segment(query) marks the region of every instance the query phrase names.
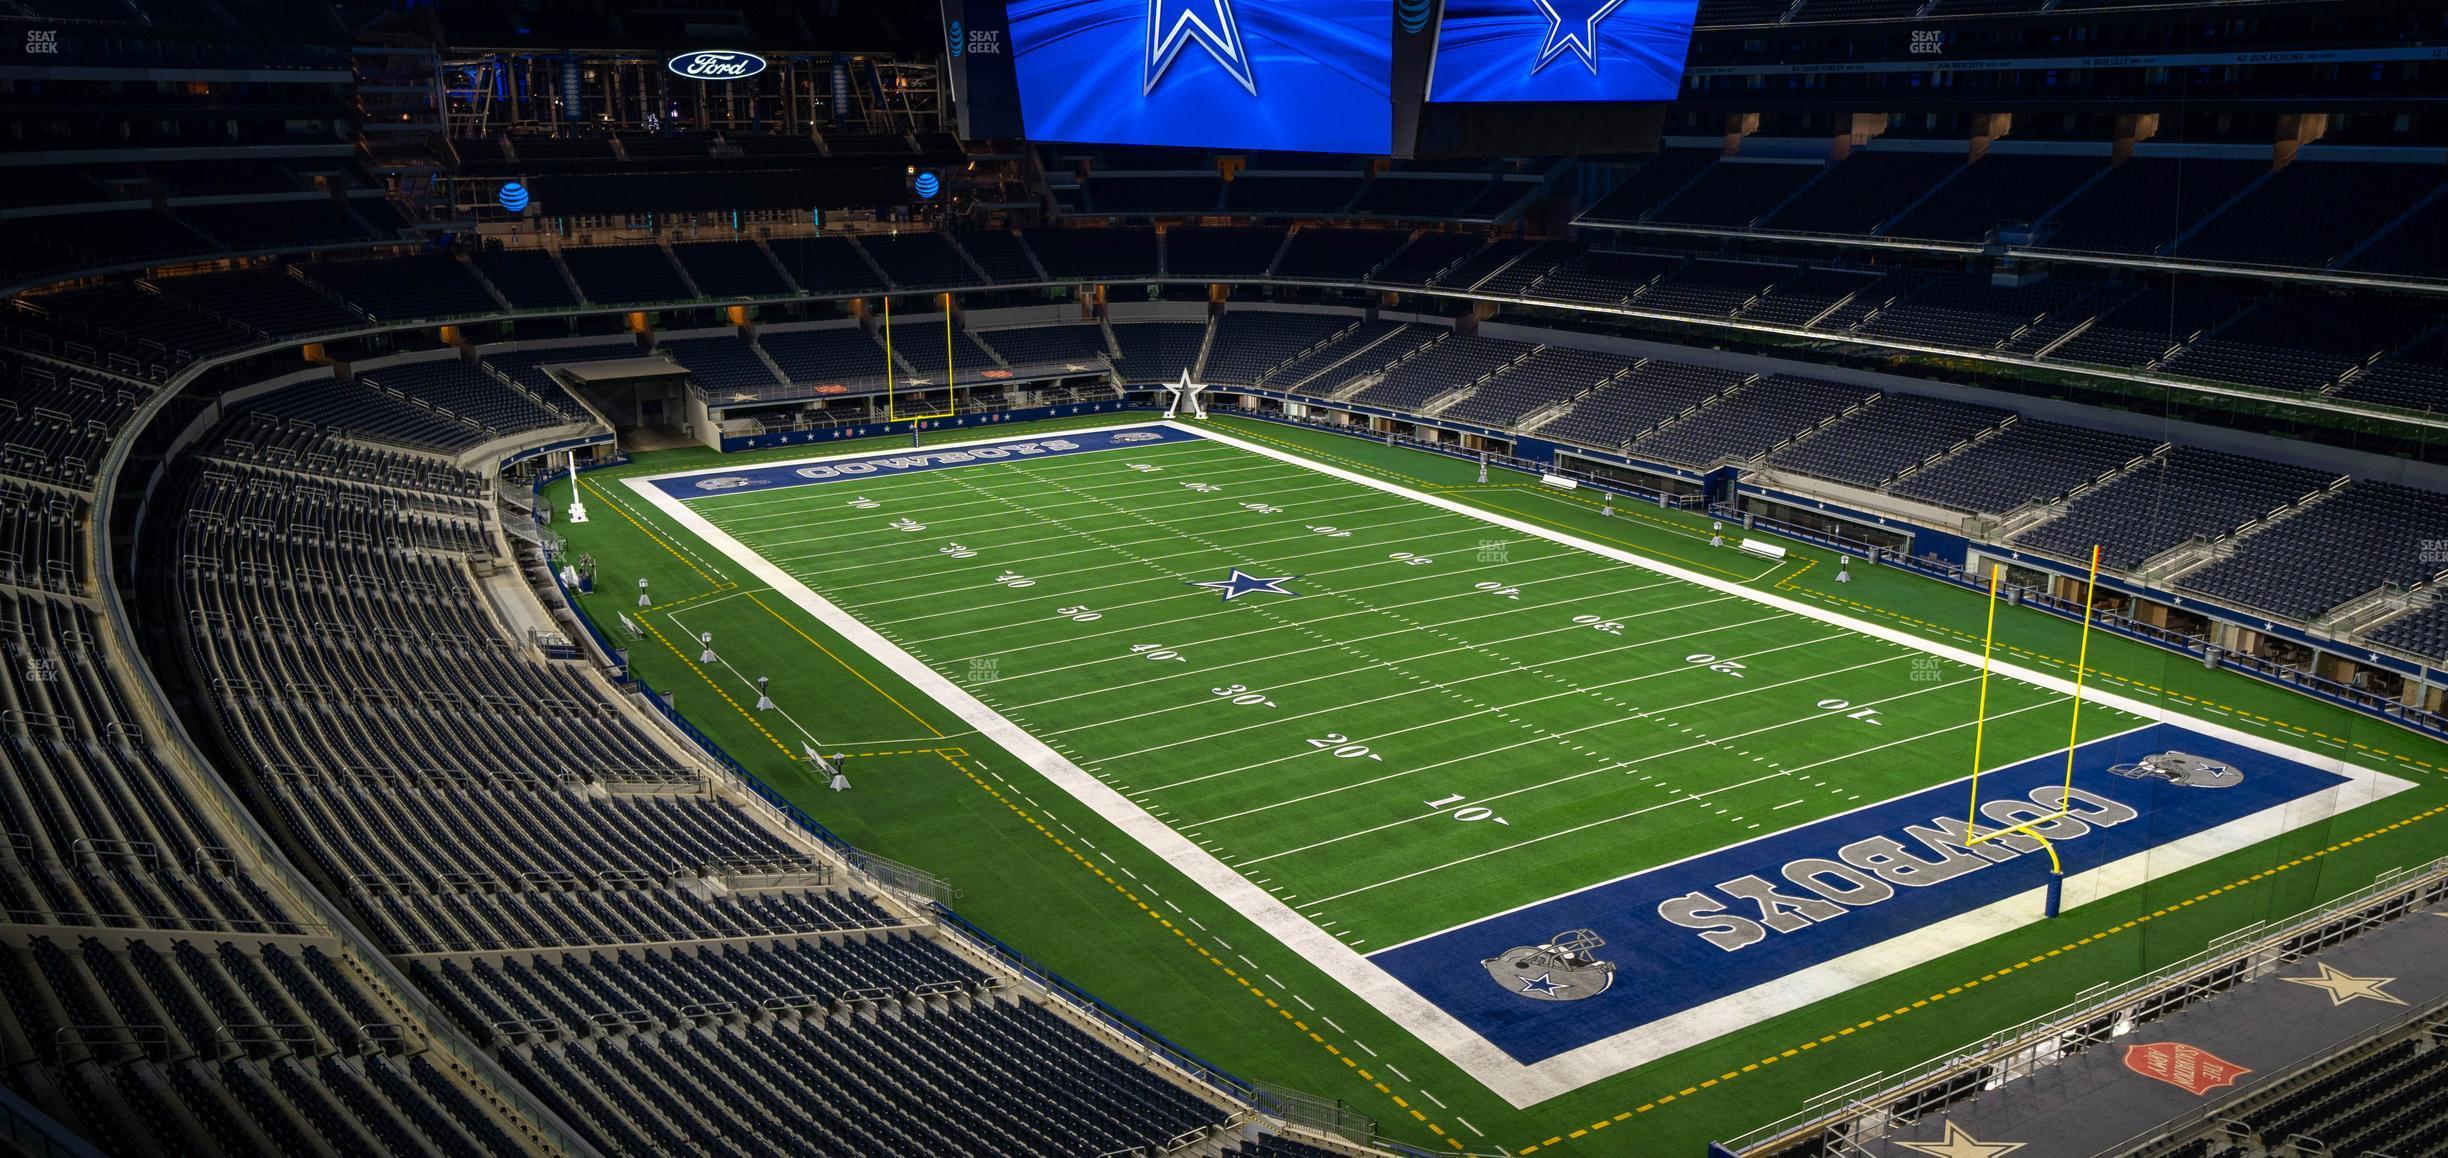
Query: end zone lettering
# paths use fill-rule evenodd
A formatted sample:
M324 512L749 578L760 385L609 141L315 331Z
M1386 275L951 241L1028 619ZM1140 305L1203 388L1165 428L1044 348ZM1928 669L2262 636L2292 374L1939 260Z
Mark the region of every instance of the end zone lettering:
M814 480L823 480L849 475L908 470L937 466L1003 459L1014 455L1029 456L1081 449L1078 443L1060 439L1050 439L1037 442L1024 442L961 450L942 451L800 468L795 473L801 477Z
M1729 953L1766 941L1769 933L1787 934L1894 898L1899 887L1917 889L1939 885L1996 863L2043 849L2040 841L2026 835L1974 828L1961 816L1937 816L1925 825L1905 825L1901 840L1889 835L1868 837L1836 848L1833 857L1804 857L1787 862L1776 874L1802 894L1789 893L1755 873L1659 902L1656 912L1670 924L1698 931L1699 938ZM2043 786L2032 791L2028 800L2000 799L1982 806L1981 814L2003 825L2027 825L2044 840L2061 843L2138 817L2134 808L2084 789Z

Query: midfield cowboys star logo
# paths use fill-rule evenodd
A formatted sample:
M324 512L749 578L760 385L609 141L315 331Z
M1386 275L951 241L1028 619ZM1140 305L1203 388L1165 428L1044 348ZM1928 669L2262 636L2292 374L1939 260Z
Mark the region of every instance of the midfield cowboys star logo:
M1298 594L1280 586L1297 576L1259 577L1250 575L1238 568L1232 568L1227 579L1212 581L1193 581L1192 586L1221 590L1224 601L1229 602L1247 594L1264 593L1290 595Z
M1251 64L1231 0L1148 0L1147 43L1143 74L1143 96L1153 92L1189 40L1196 40L1248 94L1256 95Z
M1534 76L1568 52L1578 57L1593 76L1598 73L1597 48L1597 26L1620 7L1624 0L1533 0L1550 23L1550 29L1531 71Z

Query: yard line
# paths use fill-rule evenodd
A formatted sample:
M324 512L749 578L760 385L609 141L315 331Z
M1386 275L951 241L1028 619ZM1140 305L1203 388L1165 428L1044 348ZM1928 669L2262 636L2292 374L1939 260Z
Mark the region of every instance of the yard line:
M1893 656L1681 704L1651 709L1510 744L1495 749L1454 758L1198 822L1198 827L1241 817L1496 754L1532 744L1746 696L1766 690L1857 671L1907 657ZM1495 794L1470 802L1481 804L1586 778L1604 771L1670 757L1808 721L1828 718L1828 712L1816 711L1811 714L1744 732L1607 764L1602 767ZM1416 815L1384 825L1273 853L1244 863L1255 863L1425 818L1444 815L1441 811ZM1946 684L1937 684L1868 703L1863 706L1887 703L1978 679L1976 675Z
M1066 588L1059 598L1069 599L1089 592L1162 581L1143 576L1135 579L1078 588ZM1303 552L1286 555L1268 555L1265 566L1272 567L1284 564L1291 560L1314 557L1320 555L1331 555L1347 553L1352 549L1348 546L1337 546L1309 552ZM1091 570L1105 569L1116 567L1145 565L1148 559L1194 554L1213 555L1219 553L1218 549L1210 547L1194 552L1184 552L1169 556L1148 556L1140 558L1129 558ZM901 597L858 604L856 610L863 610L903 599L926 598L933 597L938 598L964 590L975 590L973 586L969 588L957 588L950 591ZM904 623L914 620L952 614L963 614L993 606L992 604L981 604L976 607L895 618L895 623ZM1109 612L1162 601L1179 592L1169 592L1167 596L1107 606L1097 610ZM1305 573L1298 577L1304 579L1338 570L1358 569L1359 564L1351 567L1335 568L1323 571ZM1166 571L1163 578L1187 581L1181 571ZM961 634L971 634L975 632L959 632L933 638L938 639L952 638ZM1391 560L1375 559L1364 565L1388 564ZM1542 556L1541 559L1561 557L1579 552L1561 552L1554 556ZM1434 516L1423 516L1421 520L1406 520L1385 524L1391 526L1410 521L1421 521ZM1418 579L1434 577L1414 572L1411 578ZM1090 635L1068 637L1074 640L1095 638ZM1027 560L1020 560L1011 565L1015 567L1027 565ZM977 629L978 630L1003 630L1002 626ZM1190 616L1173 622L1184 621L1201 616ZM1030 579L1041 579L1045 576L1029 575ZM1236 549L1226 553L1240 555L1240 551ZM1192 592L1198 594L1208 594L1212 599L1212 592ZM1303 536L1314 539L1314 535ZM1270 542L1291 540L1269 540ZM1245 562L1248 556L1242 555Z
M834 567L812 568L792 573L811 577L843 572L863 572L902 562L916 563L937 561L937 555L922 555L893 560L853 562ZM815 552L791 557L775 556L770 561L778 561L785 558L844 557L867 554L907 539L893 537L880 539L874 546L846 552ZM1030 555L1015 562L1032 564L1045 560L1081 554L1110 554L1112 548L1101 545L1041 555ZM861 587L905 583L909 577L896 577L854 584L829 585L827 591L844 593ZM1304 528L1301 534L1263 540L1250 545L1291 541L1315 535ZM1419 507L1417 503L1398 503L1383 507L1366 509L1363 513ZM982 560L984 554L1014 544L991 543L978 549ZM1200 552L1179 552L1157 558L1174 557ZM1073 572L1054 572L1059 575Z
M1601 826L1642 814L1783 776L1788 773L1778 773L1644 807L1631 812L1562 830L1468 856L1321 898L1314 898L1304 903L1304 908L1309 908L1496 855ZM1973 721L1967 721L1878 746L1882 748L1919 740L1973 726ZM1990 717L1994 719L2065 702L2067 697L2057 696L2051 699Z
M1114 691L1127 690L1186 676L1208 677L1212 674L1192 668L1123 683L1104 684L1089 690L1015 705L1015 711ZM1247 662L1270 663L1318 651L1337 649L1390 636L1410 634L1418 629L1407 627L1274 653ZM1410 662L1498 644L1516 642L1560 631L1580 629L1577 624L1472 644L1462 644L1429 652L1401 661L1380 661L1354 671L1372 670L1396 662ZM1501 607L1483 614L1443 620L1448 629L1463 624L1536 610L1555 610L1542 604L1520 604ZM1691 604L1678 604L1663 610L1680 610L1728 600L1737 596L1721 596ZM1276 629L1264 628L1204 641L1212 644ZM1325 617L1312 623L1364 612L1347 612ZM1649 585L1628 590L1646 590ZM1201 646L1205 644L1187 644L1181 646Z
M1578 655L1517 663L1509 667L1497 669L1449 682L1447 687L1560 663L1578 662L1632 649L1793 617L1788 613L1779 612L1756 619L1717 625L1680 634L1632 641ZM1274 717L1256 724L1108 756L1106 759L1118 759L1181 744L1203 742L1250 729L1336 711L1344 711L1436 688L1413 688L1365 700L1288 716ZM1134 721L1159 714L1198 708L1211 702L1207 700L1192 700L1179 704L1046 733L1049 737ZM1269 685L1265 693L1271 696L1284 689L1322 680L1340 679L1369 671L1395 661L1382 661L1355 668ZM1819 641L1813 640L1755 652L1724 657L1737 660L1752 658L1762 654ZM1504 706L1508 710L1555 696L1575 694L1573 689ZM1454 648L1424 654L1420 659L1469 648ZM1578 690L1594 690L1627 681L1615 681ZM1634 679L1652 678L1646 675ZM1497 642L1513 642L1509 639Z
M1180 501L1154 502L1125 511L1112 509L1112 504L1096 498L1031 506L1032 512L1071 507L1107 507L1103 514L1124 514L1139 510L1157 511L1234 502L1238 496L1224 493L1194 493L1183 497L1168 491L1158 493ZM1009 507L1012 499L989 488L977 488L979 493L988 497L972 502L930 503L921 511L907 512L911 518L923 518L930 528L994 517L995 513L973 516L947 516L941 512L969 507L990 506ZM855 510L847 515L833 508L809 508L777 513L775 517L805 517L821 513L830 518L872 515L880 517L893 513L883 508ZM862 531L839 535L763 540L776 546L791 545L848 537L869 532ZM738 531L726 524L718 523L717 527L744 539L769 532ZM1416 503L1397 501L1367 510L1389 510L1418 507ZM1326 489L1341 484L1331 481L1297 489L1302 490ZM1236 504L1231 511L1236 514L1242 509ZM1065 517L1078 518L1083 516L1075 514ZM775 558L793 558L776 554ZM1284 500L1297 503L1305 500Z
M1004 517L999 512L989 511L973 515L948 515L943 512L962 508L1000 504L1008 506L1011 500L981 489L990 499L963 503L929 503L922 511L902 512L906 517L923 518L930 530L960 524L994 520ZM761 540L770 547L796 547L873 534L871 527L833 533ZM1089 498L1073 502L1058 502L1032 505L1032 511L1071 507L1106 508L1102 510L1064 516L1074 518L1132 514L1137 508L1119 511L1103 499ZM855 517L889 518L893 513L880 507L869 509L854 508L847 514L829 507L777 513L773 517L795 516L804 518L821 510L835 519ZM1229 501L1226 495L1202 492L1179 502L1153 504L1143 509L1159 510ZM757 532L738 530L733 524L717 521L714 526L737 538ZM803 552L796 555L771 555L774 560L801 557L822 552ZM1406 502L1400 506L1417 506Z
M1202 647L1277 631L1308 627L1333 620L1355 616L1375 614L1394 608L1419 606L1451 599L1484 596L1485 592L1474 589L1459 591L1390 605L1386 608L1362 607L1292 623L1274 621L1271 626L1230 633L1208 639L1185 641L1168 645L1180 651L1193 647ZM1397 629L1341 640L1266 657L1271 660L1331 647L1346 647L1352 644L1393 635L1407 634L1418 629L1407 625ZM1036 677L1135 657L1126 653L1035 670L1004 678L1015 679ZM1151 630L1149 625L1124 625L1101 632L1069 637L1064 641L1053 642L1078 642L1107 635ZM1539 582L1552 582L1604 573L1618 568L1602 567L1586 572L1579 572L1537 580L1526 580L1515 586L1524 586ZM1184 616L1157 626L1169 627L1176 623L1185 623L1219 616L1226 613L1227 609L1220 607L1212 611ZM1532 603L1503 608L1489 614L1494 615L1515 611L1539 609L1546 605ZM1634 591L1673 585L1673 580L1663 582L1625 590ZM987 656L998 656L1026 648L1015 648L1002 651L980 653L980 657ZM1447 622L1458 623L1490 616L1474 616ZM1568 625L1557 630L1577 630L1580 625ZM1715 602L1737 597L1723 596L1706 602ZM1133 684L1107 685L1107 688L1137 686ZM1205 594L1197 589L1190 589L1190 594ZM1177 674L1192 674L1187 671Z
M712 496L691 501L692 506L711 522L715 511L729 511L795 500L811 488L857 480L861 477L822 479L780 488L769 488L734 496ZM1195 455L1207 460L1224 461L1247 456L1241 452L1204 439L1166 443L1140 451L1139 455L1152 459L1190 458ZM937 472L928 470L874 476L870 490L880 495L920 489L932 482L924 477ZM833 462L905 457L928 452L922 448L916 451L857 453L807 460L789 460L765 465L826 465ZM1089 460L1079 455L1066 454L1048 458L1017 457L999 460L986 460L967 465L983 467L1041 461ZM1103 450L1124 450L1130 448L1118 444ZM750 497L770 493L770 498ZM1017 437L1013 442L1032 441ZM1095 454L1103 451L1089 451L1082 454Z
M1346 784L1309 794L1191 823L1194 828L1251 815L1273 809L1501 753L1563 737L1751 695L1757 692L1828 677L1885 663L1901 657L1885 658L1824 672L1818 672L1771 684L1760 685L1684 703L1649 709L1559 731L1540 730L1540 734L1531 738L1405 770ZM1252 770L1309 755L1322 749L1313 749L1129 793L1133 799L1187 785ZM1366 739L1373 744L1384 739L1442 725L1464 717L1429 721L1386 732L1371 733ZM1693 669L1684 667L1615 682L1619 684ZM1560 783L1589 774L1581 773L1547 783ZM1826 713L1816 713L1803 719L1823 718ZM1644 758L1653 759L1671 752Z
M1114 570L1156 561L1160 558L1184 558L1188 556L1214 556L1218 549L1213 546L1201 546L1195 551L1169 551L1158 556L1141 556L1103 563L1087 568L1073 568L1069 570L1031 570L1027 577L1033 580L1048 580L1066 575L1093 575L1101 570ZM1302 529L1299 534L1290 534L1273 539L1254 539L1246 544L1235 544L1228 550L1246 558L1256 553L1256 548L1270 544L1292 544L1309 539L1317 539L1315 532ZM1314 551L1298 551L1287 556L1266 556L1266 567L1277 568L1298 558L1314 558L1318 556L1334 556L1351 551L1349 544L1337 544L1337 546L1325 546ZM858 607L880 607L888 602L902 602L906 600L926 600L930 597L940 597L964 590L974 590L974 588L946 588L937 592L918 592L914 595L895 595L884 600L869 600ZM1356 563L1340 568L1325 568L1321 570L1306 570L1299 578L1313 578L1317 575L1331 575L1339 570L1356 570L1388 565L1390 558L1369 558L1363 563ZM1036 568L1036 563L1052 556L1029 556L1009 562L1009 568ZM1067 597L1106 588L1122 588L1130 583L1103 583L1092 588L1067 588ZM1562 558L1582 551L1560 551L1552 556L1540 556L1540 558ZM1435 539L1448 531L1427 531L1424 539ZM896 580L879 580L879 583L908 583L908 577ZM976 566L994 566L994 563L984 563L984 558L979 558ZM1380 526L1399 526L1410 518ZM1148 583L1145 577L1132 583ZM846 584L844 588L834 588L838 592L849 589Z
M1211 610L1175 617L1154 625L1116 623L1111 627L1084 633L1075 633L1058 639L1023 645L988 654L1001 655L1044 647L1092 641L1106 636L1146 631L1154 627L1172 629L1184 624L1234 613L1230 604L1221 604ZM1325 598L1346 595L1352 592L1406 585L1431 580L1472 574L1495 567L1516 566L1521 564L1489 564L1483 567L1428 573L1413 571L1398 579L1339 590L1318 589L1314 593ZM1092 608L1110 617L1112 613L1137 607L1169 602L1185 594L1215 601L1213 591L1190 586L1181 572L1173 572L1168 577L1182 582L1185 587L1150 598ZM917 643L930 643L966 635L1009 630L1036 622L1048 622L1043 615L1014 624L1001 624L971 629L913 641ZM1519 587L1598 575L1620 570L1618 564L1601 567L1512 584ZM1305 580L1339 571L1356 570L1362 567L1390 565L1391 560L1377 559L1366 563L1305 573L1296 577ZM1153 580L1141 579L1067 591L1059 598L1068 599L1086 591L1148 583ZM1321 554L1337 554L1350 551L1347 546L1309 553L1272 557L1270 564ZM1418 602L1431 602L1438 599L1480 594L1476 589L1394 606L1411 606ZM895 619L896 624L960 612L940 612ZM1554 556L1542 556L1538 561L1557 559L1581 553L1565 552ZM1319 622L1326 618L1340 618L1346 612L1316 620L1302 620L1303 624ZM983 610L990 605L983 604L969 610ZM1360 613L1377 610L1364 605ZM1650 584L1636 590L1667 584Z
M1614 646L1581 655L1529 662L1514 662L1512 666L1430 686L1415 687L1351 704L1281 717L1207 736L1174 741L1128 752L1101 757L1100 764L1185 744L1202 742L1243 731L1351 709L1423 692L1445 692L1460 684L1499 675L1507 675L1555 664L1579 662L1620 651L1688 638L1721 630L1770 622L1781 617L1769 616L1759 619ZM1694 665L1683 664L1626 678L1585 686L1578 685L1516 702L1489 707L1390 732L1372 733L1368 739L1372 741L1446 723L1452 723L1494 713L1509 712L1522 707L1552 699L1589 694L1606 689L1689 671L1706 670ZM1832 635L1795 642L1727 658L1746 659L1823 642L1839 636ZM1145 790L1151 792L1196 781L1183 781L1176 784Z

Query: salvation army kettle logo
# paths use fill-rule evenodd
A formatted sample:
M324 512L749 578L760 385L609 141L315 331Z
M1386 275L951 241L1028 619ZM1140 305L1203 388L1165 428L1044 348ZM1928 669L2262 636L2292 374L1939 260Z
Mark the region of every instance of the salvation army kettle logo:
M668 70L680 76L702 80L736 80L755 76L766 70L767 62L761 56L743 51L723 50L704 50L677 55L667 61Z
M2127 1068L2140 1075L2173 1085L2199 1097L2213 1089L2235 1085L2241 1077L2254 1071L2192 1045L2172 1042L2126 1045L2123 1061Z

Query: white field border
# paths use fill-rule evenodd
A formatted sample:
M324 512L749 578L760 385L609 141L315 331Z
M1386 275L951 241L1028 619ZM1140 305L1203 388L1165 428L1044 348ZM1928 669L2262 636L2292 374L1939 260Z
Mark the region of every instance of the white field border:
M1340 983L1519 1109L2045 919L2040 916L2043 889L2034 889L1531 1064L1524 1064L1154 816L795 578L737 541L653 483L671 479L738 472L738 465L623 479L632 491L880 662ZM2068 907L2123 890L2413 787L2410 781L2122 695L2086 687L2083 696L2149 721L2168 722L2346 777L2346 783L2069 877L2063 890ZM1201 438L1828 624L1977 668L1979 654L1791 599L1178 421L1158 421L1053 431L1036 438L1012 434L920 448L931 451L1159 426L1188 431ZM2069 696L2077 691L2072 681L1994 659L1993 672ZM865 451L755 465L791 467L888 453Z

